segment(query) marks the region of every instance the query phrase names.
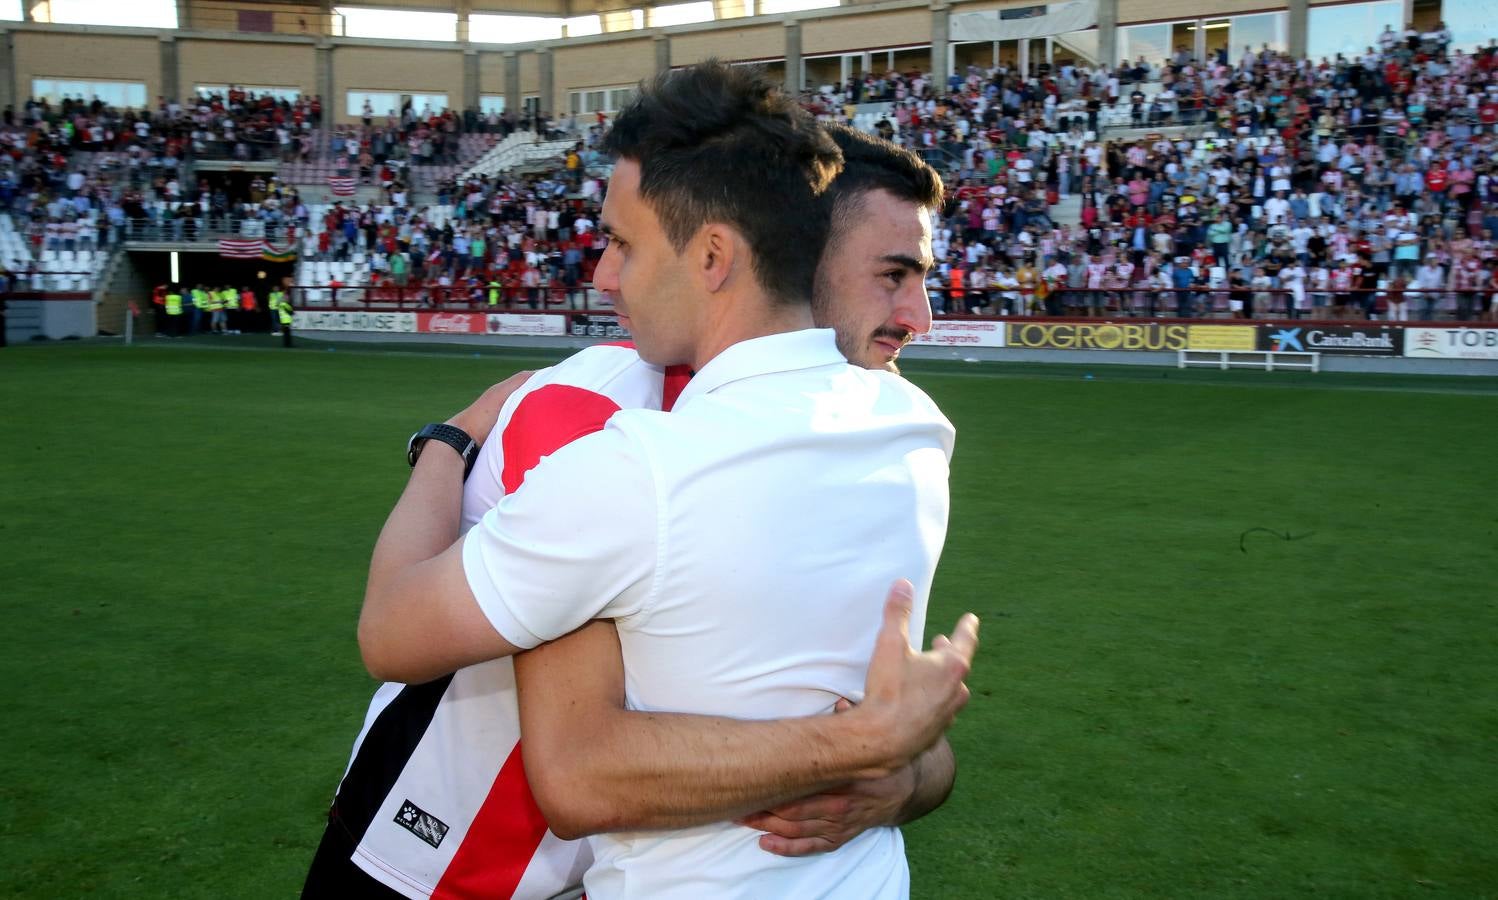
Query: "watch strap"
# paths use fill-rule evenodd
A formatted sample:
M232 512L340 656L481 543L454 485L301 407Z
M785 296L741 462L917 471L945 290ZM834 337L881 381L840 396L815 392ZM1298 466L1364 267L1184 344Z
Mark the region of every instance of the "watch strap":
M479 446L473 438L460 428L443 423L433 423L427 425L413 435L408 444L407 458L410 465L414 467L427 441L437 440L450 446L459 453L464 462L464 481L468 477L476 461Z

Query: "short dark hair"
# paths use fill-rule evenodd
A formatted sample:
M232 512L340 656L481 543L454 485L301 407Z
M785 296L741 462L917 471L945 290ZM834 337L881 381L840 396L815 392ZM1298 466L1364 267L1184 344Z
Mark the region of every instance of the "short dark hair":
M827 247L834 247L846 227L853 222L862 209L868 193L875 190L887 191L898 199L928 208L941 209L944 201L943 181L937 171L912 152L883 139L840 124L824 125L829 136L843 152L844 168L822 197L829 211L830 229Z
M741 232L753 252L753 271L761 287L778 303L809 303L816 269L827 234L829 210L819 199L841 167L842 154L813 118L756 66L731 66L715 59L683 69L664 73L645 83L616 118L602 145L608 154L638 162L641 172L640 194L653 210L678 253L706 222L722 222Z

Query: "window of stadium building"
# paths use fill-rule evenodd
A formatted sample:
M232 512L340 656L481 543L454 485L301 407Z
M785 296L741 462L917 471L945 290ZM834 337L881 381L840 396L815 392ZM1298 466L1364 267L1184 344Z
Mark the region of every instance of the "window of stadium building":
M607 113L617 112L627 104L633 93L633 87L617 87L570 92L570 112L574 115L591 114L600 112Z
M1159 23L1123 27L1119 29L1117 40L1119 58L1133 62L1142 59L1152 64L1156 64L1172 55L1172 23Z
M774 15L800 11L840 6L840 0L757 0L754 4L754 15Z
M168 29L175 29L178 24L177 0L134 0L126 5L114 0L51 0L34 6L32 12L32 21L57 24L100 25Z
M1310 7L1308 20L1307 57L1312 60L1331 59L1340 53L1350 58L1364 53L1371 46L1376 47L1378 36L1387 25L1398 31L1402 29L1402 0L1385 0L1381 2Z
M647 14L648 27L662 27L709 22L714 20L713 0L701 0L701 2L695 2L648 7Z
M564 24L563 18L513 15L471 15L469 21L469 39L474 42L499 44L518 43L562 39Z
M1283 52L1288 49L1287 38L1288 17L1286 13L1268 13L1234 16L1227 19L1229 27L1226 48L1230 61L1236 62L1235 56L1241 58L1247 47L1258 53L1266 44L1271 50Z
M485 115L493 114L498 115L502 115L506 108L505 96L499 95L481 95L480 100L480 112Z
M1441 12L1442 18L1452 35L1451 47L1472 51L1486 46L1493 37L1498 35L1498 3L1484 0L1481 2L1449 2L1444 4Z
M22 10L23 8L20 0L0 0L0 20L9 20L18 21L23 18Z
M430 12L339 6L334 8L335 15L334 22L335 31L341 36L354 37L436 41L457 41L457 13Z
M448 107L448 95L444 93L421 94L423 93L407 94L392 92L349 90L346 95L346 113L351 117L361 117L365 115L365 105L367 100L370 116L381 117L401 114L407 104L416 115L426 115L444 112Z
M63 98L88 101L98 100L109 106L124 109L140 109L146 106L146 84L137 82L52 79L34 79L32 83L32 96L37 99L44 99L51 103L60 103Z
M277 101L296 102L301 96L300 90L293 88L249 85L234 85L234 87L258 98L268 95ZM199 97L226 96L231 86L223 84L211 85L200 84L194 89Z

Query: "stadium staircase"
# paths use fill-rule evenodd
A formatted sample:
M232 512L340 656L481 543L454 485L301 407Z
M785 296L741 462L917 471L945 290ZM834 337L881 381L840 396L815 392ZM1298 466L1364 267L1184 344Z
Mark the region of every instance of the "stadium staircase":
M110 254L94 285L93 295L96 305L96 318L100 334L123 334L130 303L134 300L140 313L135 325L137 331L150 328L152 322L151 299L152 287L134 266L128 264L128 253L121 248Z
M455 178L491 151L498 139L498 134L465 133L460 135L456 162L430 165L409 165L408 170L408 184L414 198L433 194L442 181ZM330 137L328 131L318 131L311 160L307 162L295 161L281 163L277 173L282 182L296 186L306 199L332 197L327 180L339 173L339 160L335 159L329 148ZM378 186L361 185L355 195L343 201L360 204L377 203L383 198ZM356 167L346 174L357 174Z
M532 131L518 131L490 149L463 172L463 177L486 176L552 169L577 142L572 138L543 141Z

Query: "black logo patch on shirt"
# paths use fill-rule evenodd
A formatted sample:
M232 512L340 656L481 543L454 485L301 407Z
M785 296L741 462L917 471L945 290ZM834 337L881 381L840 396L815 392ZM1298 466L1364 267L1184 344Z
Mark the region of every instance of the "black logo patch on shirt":
M394 820L399 825L405 828L434 848L438 848L449 830L449 826L433 816L423 811L409 800L405 800Z

